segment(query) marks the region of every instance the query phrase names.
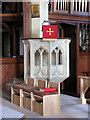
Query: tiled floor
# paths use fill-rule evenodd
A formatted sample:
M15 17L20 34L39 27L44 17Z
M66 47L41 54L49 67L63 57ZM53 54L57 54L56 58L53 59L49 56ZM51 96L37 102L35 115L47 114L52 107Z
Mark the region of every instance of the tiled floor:
M56 115L42 116L34 112L28 110L24 108L22 108L12 103L11 103L7 100L3 98L2 103L3 105L7 107L22 113L26 115L27 118L88 118L89 114L88 111L90 106L86 105L88 104L84 105L78 103L78 98L74 97L73 97L66 95L61 94L60 97L60 101L61 105L60 108L61 106L61 111L60 113ZM3 110L3 106L2 109ZM1 111L3 112L5 111Z
M62 94L60 96L61 112L59 114L55 115L45 116L45 117L38 114L34 112L28 110L24 108L20 108L20 107L14 104L10 103L10 85L8 85L6 89L2 92L2 99L3 97L2 103L3 105L8 107L12 109L22 113L26 115L27 118L43 118L41 117L46 118L88 118L90 116L89 111L90 105L85 104L87 105L85 105L79 104L79 98L66 95ZM1 94L1 90L0 92Z

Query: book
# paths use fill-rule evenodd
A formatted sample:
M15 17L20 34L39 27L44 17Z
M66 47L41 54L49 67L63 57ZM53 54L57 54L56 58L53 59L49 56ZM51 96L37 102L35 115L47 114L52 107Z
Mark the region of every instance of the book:
M40 88L40 91L46 93L51 92L55 92L56 90L56 88Z

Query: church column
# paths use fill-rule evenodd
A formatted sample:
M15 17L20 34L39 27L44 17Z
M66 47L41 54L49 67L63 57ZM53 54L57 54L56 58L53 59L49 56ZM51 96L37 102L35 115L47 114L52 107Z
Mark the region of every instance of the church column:
M42 51L40 51L40 68L42 72Z
M13 57L15 55L16 57L16 30L14 25L13 27Z
M58 66L58 51L56 51L56 66Z
M30 8L29 4L31 3L28 2L23 2L23 37L25 38L29 38L30 36L30 11L29 13Z
M51 79L51 56L52 58L51 53L50 50L51 52L50 48L51 49L50 45L51 46L49 41L49 48L48 61L48 71L47 69L48 73L48 79Z
M24 42L24 80L26 80L28 73L28 47L27 43Z
M32 47L32 43L33 42L29 41L30 47L30 77L33 77L33 61L35 60L33 60Z

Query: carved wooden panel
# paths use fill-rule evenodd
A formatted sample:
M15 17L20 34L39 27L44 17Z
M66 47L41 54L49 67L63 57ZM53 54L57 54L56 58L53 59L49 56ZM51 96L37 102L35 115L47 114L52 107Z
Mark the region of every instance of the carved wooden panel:
M90 24L86 23L82 23L81 25L80 23L80 32L79 45L79 51L82 52L90 52L90 31L89 33L90 29Z

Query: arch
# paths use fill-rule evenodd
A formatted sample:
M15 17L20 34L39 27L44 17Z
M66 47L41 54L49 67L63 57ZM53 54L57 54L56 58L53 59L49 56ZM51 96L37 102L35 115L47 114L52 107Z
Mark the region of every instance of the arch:
M35 65L40 65L40 54L39 50L36 50L35 55Z
M41 45L41 46L36 48L34 51L34 54L38 49L38 51L43 50L42 53L44 50L47 51L48 54L48 51L45 47Z
M63 63L62 59L63 60L62 56L63 57L62 53L63 55L63 53L59 46L55 46L51 53L52 57L52 65L56 65L57 62L57 65L61 65ZM57 57L57 58L56 59L56 57Z
M48 62L48 51L44 50L42 53L42 64L43 66L47 66Z
M52 65L56 65L56 54L55 50L53 50L51 56L52 54Z

